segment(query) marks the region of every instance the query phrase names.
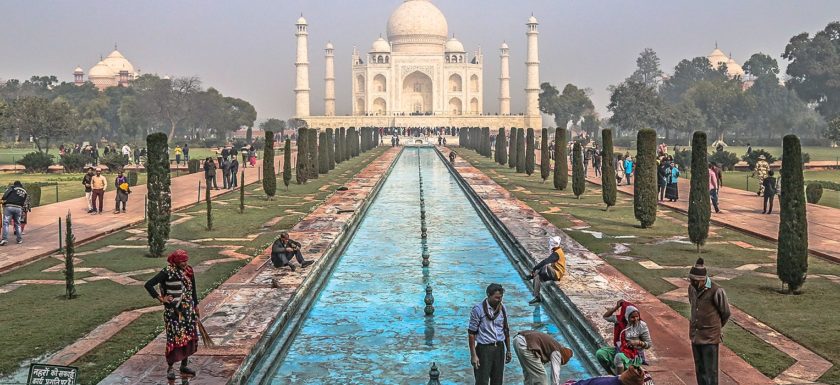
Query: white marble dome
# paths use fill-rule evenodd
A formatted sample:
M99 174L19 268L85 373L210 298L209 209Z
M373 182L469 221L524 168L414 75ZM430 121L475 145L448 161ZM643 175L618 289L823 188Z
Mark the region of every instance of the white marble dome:
M112 78L116 75L111 67L107 65L104 61L100 61L89 70L88 73L89 78Z
M445 16L437 7L427 0L405 0L391 15L387 24L387 31L388 39L391 43L394 52L409 52L442 53L448 34L448 26Z
M115 50L107 56L102 62L106 65L112 69L114 74L118 75L120 71L127 71L129 75L134 75L135 71L133 66L119 51Z
M380 36L377 40L373 42L370 52L380 53L384 53L391 52L391 46L385 39Z
M464 47L462 43L455 38L453 37L447 41L445 46L445 50L448 54L449 52L456 53L464 53L466 52Z

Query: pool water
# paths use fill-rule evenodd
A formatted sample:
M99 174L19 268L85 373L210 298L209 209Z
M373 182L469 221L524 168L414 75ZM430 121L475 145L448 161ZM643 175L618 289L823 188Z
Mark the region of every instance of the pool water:
M526 304L531 296L528 288L434 150L430 148L405 148L346 248L291 344L286 355L266 379L251 379L251 383L294 384L426 384L430 367L434 361L441 372L440 379L443 384L466 384L474 382L468 347L467 325L472 307L484 299L486 285L497 282L506 289L504 296L512 338L518 330L539 330L553 335L564 345L569 345L544 309ZM430 267L422 268L421 255L424 244L420 234L420 174L423 181L428 236L425 243L430 255ZM588 374L581 362L574 358L562 369L563 378L580 378ZM505 384L522 383L522 372L514 353L514 361L505 367ZM427 284L433 288L435 313L428 318L424 313L424 298Z

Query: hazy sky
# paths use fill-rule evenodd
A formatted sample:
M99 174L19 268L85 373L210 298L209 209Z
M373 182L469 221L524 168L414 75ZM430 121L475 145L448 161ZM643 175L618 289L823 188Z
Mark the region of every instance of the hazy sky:
M294 111L294 89L295 21L302 12L308 20L310 33L310 71L312 115L323 113L324 46L329 39L335 44L336 60L337 114L350 113L350 57L354 44L364 54L380 33L384 34L388 17L403 0L372 0L146 1L82 0L66 1L0 0L0 18L4 21L0 37L0 79L27 78L34 74L55 74L63 81L72 81L72 71L78 64L86 71L118 44L121 52L144 73L178 76L197 76L226 95L239 97L254 103L261 120L271 117L288 118ZM780 56L790 37L801 32L814 33L840 17L839 0L725 0L683 1L437 0L436 4L447 17L450 34L454 33L470 53L481 46L484 54L484 112L498 112L499 45L506 40L511 47L511 75L512 111L521 112L524 108L525 22L532 11L540 23L541 81L549 81L561 87L570 82L589 89L600 113L605 113L609 97L606 87L620 82L634 70L637 54L647 46L658 51L663 69L669 73L680 59L707 55L718 41L719 47L742 64L753 52L766 52L784 64Z

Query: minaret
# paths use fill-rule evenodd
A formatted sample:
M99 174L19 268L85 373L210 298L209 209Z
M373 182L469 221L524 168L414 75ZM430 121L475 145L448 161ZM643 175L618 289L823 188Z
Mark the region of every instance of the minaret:
M84 84L85 83L84 78L84 70L80 67L76 67L73 74L74 74L74 84L78 86L80 86Z
M296 67L296 86L295 90L296 102L295 117L306 117L310 115L309 82L308 41L307 23L301 14L296 24L297 29L296 33L297 41L297 52L295 65Z
M528 128L541 129L541 117L539 107L540 80L539 73L538 31L537 29L538 23L536 18L532 15L529 19L527 25L528 29L527 34L527 55L526 66L527 70L526 85L526 110L525 112Z
M335 116L335 86L334 63L334 48L330 41L328 42L325 51L325 95L324 99L325 107L324 106L325 116Z
M510 82L509 59L510 55L508 46L504 41L500 49L501 69L500 82L499 101L500 105L499 110L500 115L510 115Z

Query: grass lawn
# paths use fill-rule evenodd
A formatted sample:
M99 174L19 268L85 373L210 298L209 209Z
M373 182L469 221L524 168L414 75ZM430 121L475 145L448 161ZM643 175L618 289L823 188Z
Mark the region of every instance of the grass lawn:
M571 192L554 190L550 180L544 185L538 175L517 174L507 167L498 165L472 151L461 148L457 152L539 213L556 206L562 209L556 213L543 215L586 247L599 255L654 295L659 295L677 288L661 278L674 277L683 278L698 256L694 245L686 244L687 228L685 215L661 209L652 229L639 229L633 214L633 197L619 193L616 207L605 213L599 186L588 184L581 200L575 199ZM780 285L779 279L760 277L759 272L775 273L773 251L761 251L754 248L775 249L776 244L732 230L713 226L708 242L702 253L713 276L718 276L717 282L727 290L732 304L832 362L836 366L819 380L824 383L840 384L840 348L835 341L840 341L840 316L837 312L824 310L840 308L840 285L814 275L821 274L840 275L840 266L815 257L809 259L809 276L802 295L790 296L776 293ZM725 344L755 367L772 378L795 362L789 357L731 322L725 329ZM590 233L570 229L570 215L591 225L586 231L599 232L600 238ZM734 269L745 264L769 264L753 272ZM616 243L624 243L631 251L615 255L613 249ZM650 269L641 266L641 261L652 261L664 268ZM686 305L681 303L665 302L685 315ZM753 245L754 249L745 249L730 242L741 241ZM614 238L617 236L631 236L635 238Z
M73 342L123 311L157 305L140 285L124 286L108 280L77 285L78 298L70 301L62 299L64 285L27 285L0 296L0 330L15 332L0 340L0 376L11 374L25 360L54 352ZM206 231L205 202L180 212L192 218L171 227L170 239L191 240L216 237L238 238L251 234L263 233L254 239L222 242L201 242L201 247L167 246L167 253L179 247L189 252L191 265L198 266L202 261L225 258L218 254L221 245L239 245L238 252L252 256L263 251L276 237L280 231L289 229L371 161L388 149L381 147L339 165L328 175L301 185L292 184L286 192L280 179L276 200L265 201L259 182L246 188L246 206L245 214L238 213L238 192L217 197L213 205L214 230ZM72 365L81 367L81 384L95 384L162 331L161 312L154 312L143 316ZM76 268L96 267L118 272L138 272L129 276L139 281L147 279L155 273L136 271L147 269L157 270L165 266L165 260L144 257L145 249L120 248L80 256ZM48 257L0 276L0 285L24 279L63 279L62 272L42 272L47 268L64 263ZM196 277L201 298L237 271L247 260L217 263ZM77 254L94 251L109 245L146 245L145 234L138 235L124 230L76 248ZM278 223L267 227L262 225L275 217L281 217ZM89 273L77 273L77 278L84 277ZM174 215L173 220L180 219L182 215ZM143 230L143 225L134 229Z

